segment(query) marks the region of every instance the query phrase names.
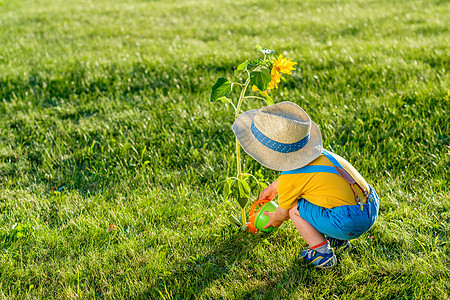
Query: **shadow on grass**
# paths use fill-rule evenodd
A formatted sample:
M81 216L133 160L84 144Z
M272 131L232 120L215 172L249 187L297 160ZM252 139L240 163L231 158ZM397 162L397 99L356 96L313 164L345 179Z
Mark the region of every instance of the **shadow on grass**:
M296 263L294 254L292 262L287 268L280 272L278 268L268 268L262 274L254 269L261 269L255 266L261 258L256 255L253 250L266 239L261 234L251 235L247 232L242 232L229 226L224 226L221 231L222 237L212 243L211 250L202 255L192 256L176 265L168 275L164 274L147 290L137 297L140 299L192 299L217 297L221 298L256 299L274 299L282 295L287 298L299 290L299 284L306 285L314 285L314 281L317 271ZM231 282L227 288L226 276L235 274L238 278L244 276L241 280L242 285L236 286L236 282ZM220 293L221 288L225 288L224 293L213 297L205 291L215 288L216 293ZM249 289L247 285L257 282ZM235 271L238 266L244 270Z
M192 256L185 260L177 264L170 274L161 277L157 280L155 285L140 295L137 299L181 299L198 298L198 296L203 294L203 291L211 287L214 282L223 278L232 270L235 264L249 256L252 249L263 240L240 230L229 225L222 228L218 236L211 240L211 250L201 255ZM205 244L209 242L203 241L199 243Z

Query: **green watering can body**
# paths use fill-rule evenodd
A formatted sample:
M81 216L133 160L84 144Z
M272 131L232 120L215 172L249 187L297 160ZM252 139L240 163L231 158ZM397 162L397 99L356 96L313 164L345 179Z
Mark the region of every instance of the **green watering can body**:
M263 200L259 200L254 202L249 212L253 214L249 218L249 222L246 224L250 232L255 233L259 230L263 232L269 233L278 229L271 226L265 230L264 227L270 220L270 218L264 214L265 211L270 212L274 212L278 206L275 202L268 199ZM259 203L262 205L258 211L254 212L256 207Z

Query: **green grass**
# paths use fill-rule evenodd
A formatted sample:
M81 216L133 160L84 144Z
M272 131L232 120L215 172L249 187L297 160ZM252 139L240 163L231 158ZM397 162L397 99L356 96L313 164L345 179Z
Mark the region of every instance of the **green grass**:
M0 297L6 299L140 299L213 299L448 299L450 286L450 219L449 172L450 151L449 20L449 1L253 1L61 1L22 1L0 0L0 229ZM219 181L235 173L231 107L209 102L210 89L219 76L231 77L234 67L247 58L259 57L254 45L275 49L298 62L298 70L272 94L276 103L287 99L301 105L321 128L325 147L349 159L381 196L380 218L369 232L353 242L353 251L339 255L339 265L331 271L319 271L298 265L294 259L306 245L289 221L273 235L254 235L236 230L227 221L229 214L239 215L237 204L224 200L217 188ZM269 182L279 175L245 156L245 171L260 172ZM248 102L243 109L262 107L262 102ZM109 224L116 224L117 231L107 232Z

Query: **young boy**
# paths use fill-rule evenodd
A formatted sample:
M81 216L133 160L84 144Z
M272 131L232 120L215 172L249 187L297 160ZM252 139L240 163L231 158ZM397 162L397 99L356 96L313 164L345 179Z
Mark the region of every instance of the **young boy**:
M278 179L260 193L259 199L272 199L278 194L278 207L275 212L264 212L271 219L265 227L279 227L284 221L291 219L299 232L310 247L302 252L299 258L318 268L330 268L338 263L333 249L350 247L350 240L358 237L371 228L378 216L379 200L375 191L364 179L354 167L343 158L322 148L322 138L319 128L299 106L291 102L283 102L256 110L247 111L237 118L232 128L243 149L256 160L266 167L282 172Z

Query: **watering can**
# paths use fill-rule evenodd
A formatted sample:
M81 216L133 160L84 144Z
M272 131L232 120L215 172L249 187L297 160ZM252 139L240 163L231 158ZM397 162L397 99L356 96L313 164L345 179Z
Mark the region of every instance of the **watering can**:
M264 227L270 220L270 218L264 214L265 211L270 212L274 212L278 206L275 202L268 199L258 200L254 202L250 209L250 213L249 222L246 224L250 232L255 233L259 230L263 232L269 233L274 231L278 229L271 226L265 230ZM255 211L257 205L262 204L258 211Z

